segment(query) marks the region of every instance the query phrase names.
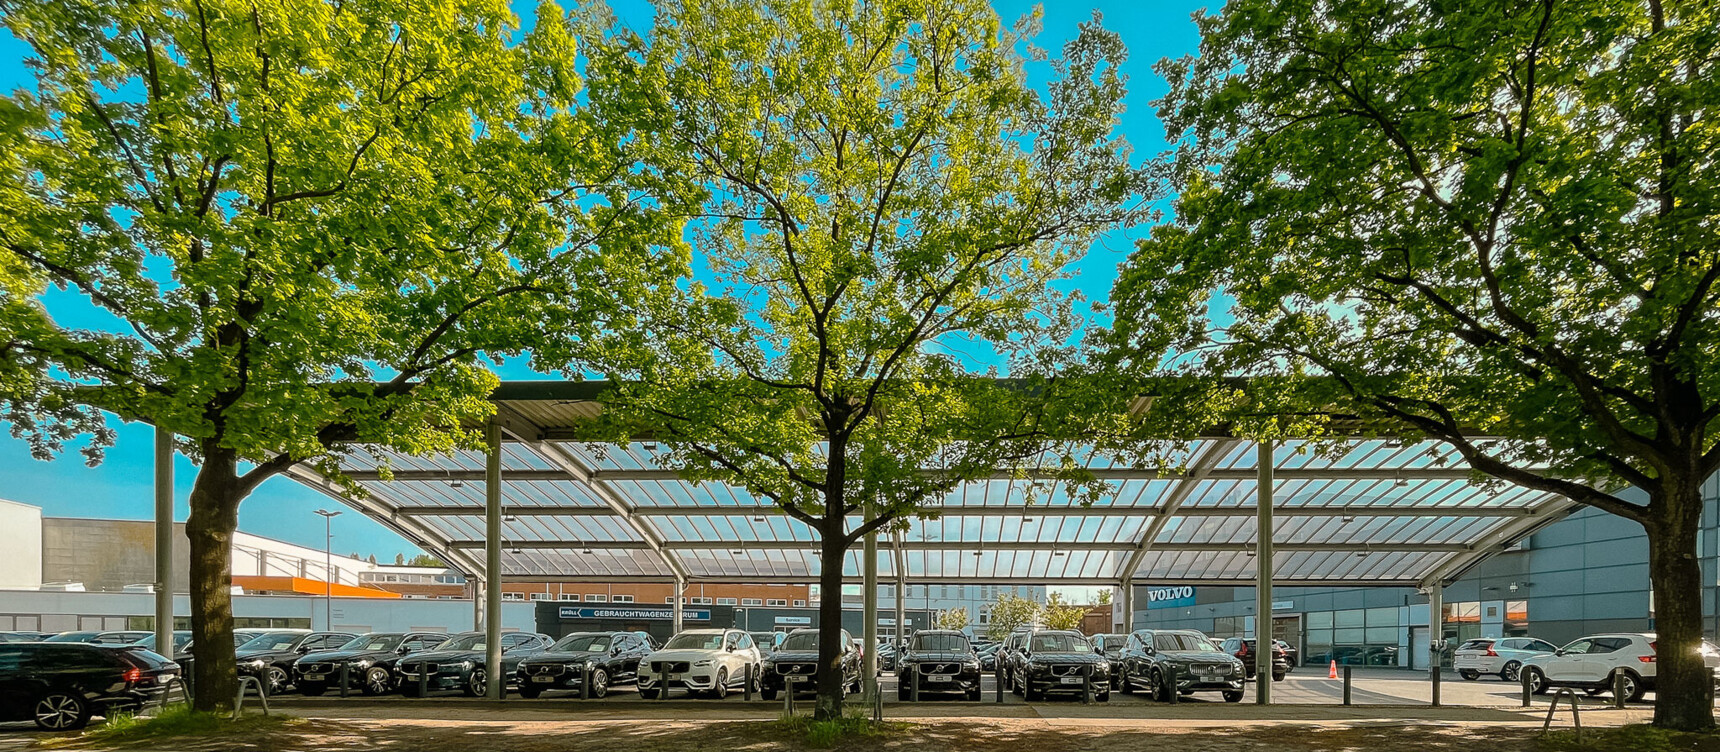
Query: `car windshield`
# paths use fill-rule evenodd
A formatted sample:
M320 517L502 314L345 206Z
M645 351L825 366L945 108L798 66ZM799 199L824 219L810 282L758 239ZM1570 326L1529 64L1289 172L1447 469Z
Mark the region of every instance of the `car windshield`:
M551 652L604 652L609 650L612 639L608 634L574 633L563 637L550 648Z
M309 635L301 633L265 633L238 646L240 651L277 651L292 650Z
M366 651L393 651L401 644L405 637L403 633L379 633L362 635L341 646L339 650Z
M464 650L483 651L487 649L486 636L482 633L454 636L437 647L441 650Z
M722 645L724 635L720 633L684 633L673 636L664 647L668 649L714 650L719 649Z
M1073 635L1052 633L1050 634L1038 634L1033 636L1030 646L1031 652L1087 652L1091 649L1084 640Z
M787 636L779 648L780 651L816 651L818 647L818 632L812 632L794 633Z
M969 649L969 644L965 636L952 634L930 634L928 635L917 635L913 638L912 649L918 651L947 651L964 652Z

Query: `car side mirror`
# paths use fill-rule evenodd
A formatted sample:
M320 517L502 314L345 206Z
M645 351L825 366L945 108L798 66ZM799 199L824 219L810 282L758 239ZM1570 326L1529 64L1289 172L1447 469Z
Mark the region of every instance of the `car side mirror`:
M395 649L396 654L401 655L408 654L411 650L410 646L402 645Z
M1554 651L1553 655L1558 656L1562 656L1566 654L1566 651L1563 649L1558 649Z

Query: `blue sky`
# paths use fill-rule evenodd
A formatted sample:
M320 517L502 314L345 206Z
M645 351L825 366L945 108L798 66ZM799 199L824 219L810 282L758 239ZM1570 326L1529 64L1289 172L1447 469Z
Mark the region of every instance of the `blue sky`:
M0 498L41 506L49 516L145 519L152 515L152 428L138 424L117 424L118 440L100 467L86 468L75 453L47 463L32 459L24 443L0 434ZM1150 103L1166 90L1151 68L1159 59L1194 53L1199 37L1190 15L1209 3L1146 0L1086 1L1046 3L1039 45L1054 53L1096 9L1104 14L1104 26L1120 33L1131 54L1124 68L1131 82L1122 130L1135 148L1137 159L1147 159L1165 148L1163 130ZM240 530L319 548L323 545L324 522L312 512L335 502L290 480L275 478L263 484L241 507ZM1117 230L1101 238L1077 268L1076 287L1092 300L1106 299L1120 263L1145 227ZM387 529L350 510L335 521L335 552L369 554L388 561L398 552L414 555L416 548ZM33 84L23 63L28 49L10 34L0 34L0 90L8 92ZM177 519L187 515L186 498L196 469L182 457L176 467ZM650 5L642 2L612 2L623 21L641 29L649 24ZM993 0L1006 24L1031 11L1036 3L1023 0ZM85 321L56 304L75 299L52 296L48 305L68 325L102 327L93 314ZM503 379L533 378L517 361L502 370ZM529 17L536 2L515 2L516 10Z

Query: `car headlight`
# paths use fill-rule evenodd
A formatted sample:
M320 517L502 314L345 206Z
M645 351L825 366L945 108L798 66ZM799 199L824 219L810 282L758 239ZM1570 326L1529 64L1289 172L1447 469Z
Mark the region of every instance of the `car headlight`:
M1109 671L1110 667L1109 662L1105 661L1101 661L1096 664L1096 670L1101 671Z
M361 669L370 667L373 663L373 661L368 659L364 659L353 662L354 666Z
M707 667L712 665L714 661L711 659L703 659L690 664L694 667Z
M464 660L466 661L461 661L459 665L463 669L470 669L475 666L475 662L470 660Z
M253 669L261 669L266 665L266 661L261 659L254 659L243 662L241 665Z
M971 669L977 669L982 665L978 659L970 659L964 663L964 667Z

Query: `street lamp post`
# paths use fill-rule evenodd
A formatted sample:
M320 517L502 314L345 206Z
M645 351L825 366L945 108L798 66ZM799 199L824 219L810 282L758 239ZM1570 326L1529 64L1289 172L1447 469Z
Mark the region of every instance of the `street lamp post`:
M332 630L332 590L334 579L332 564L332 519L343 512L336 510L317 509L314 513L325 518L325 629Z

